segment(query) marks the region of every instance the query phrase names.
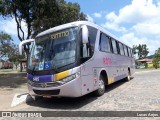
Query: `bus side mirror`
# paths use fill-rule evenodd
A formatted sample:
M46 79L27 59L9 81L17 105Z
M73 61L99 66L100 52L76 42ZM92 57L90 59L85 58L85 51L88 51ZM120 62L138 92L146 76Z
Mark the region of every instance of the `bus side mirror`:
M89 35L88 37L89 34L88 29L86 25L83 25L82 28L82 42L83 44L87 44L88 43L88 39Z
M26 45L27 44L35 41L35 39L27 39L29 40L25 40L21 42L20 41L19 48L19 54L22 55L22 46Z

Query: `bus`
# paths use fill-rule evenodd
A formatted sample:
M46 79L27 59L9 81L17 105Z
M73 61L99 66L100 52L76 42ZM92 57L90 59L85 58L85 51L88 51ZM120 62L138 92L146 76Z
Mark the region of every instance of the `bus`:
M93 92L98 96L104 95L106 86L120 80L125 79L129 81L134 73L135 65L135 61L132 54L132 49L128 46L121 42L113 35L101 27L94 23L87 21L77 21L55 27L47 30L38 34L34 39L30 39L22 41L19 45L19 51L21 55L23 46L24 45L32 43L32 47L28 55L27 66L28 89L31 96L36 97L79 97L87 94Z

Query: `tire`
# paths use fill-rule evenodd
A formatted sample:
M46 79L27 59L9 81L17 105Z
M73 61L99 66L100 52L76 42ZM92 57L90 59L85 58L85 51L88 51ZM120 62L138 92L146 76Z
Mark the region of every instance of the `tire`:
M33 96L31 97L35 100L33 101L36 101L43 98L42 96Z
M128 76L126 77L126 81L130 81L131 79L131 75L129 69L128 71Z
M103 76L101 75L98 81L99 83L99 88L93 93L97 96L102 96L105 92L105 84Z

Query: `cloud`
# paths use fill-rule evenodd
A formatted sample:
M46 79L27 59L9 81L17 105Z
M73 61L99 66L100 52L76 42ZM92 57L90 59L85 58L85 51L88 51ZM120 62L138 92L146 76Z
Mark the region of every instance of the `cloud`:
M1 20L0 23L0 27L1 25L0 30L5 32L10 35L17 36L17 25L14 19L8 19L4 20ZM26 37L27 33L27 31L26 33L27 29L25 22L22 21L22 28L24 31Z
M106 22L100 25L108 29L112 30L116 32L120 32L122 34L118 36L123 40L129 45L134 45L143 44L147 44L147 48L148 46L150 53L148 54L154 54L154 51L160 47L159 45L160 35L160 1L146 0L132 0L131 4L125 6L118 11L119 12L112 11L109 13L107 13L105 17L106 21Z
M100 18L102 17L101 13L97 13L97 12L93 14L95 16L93 17Z
M120 25L116 23L118 22L114 21L118 19L118 16L113 12L111 12L105 16L105 19L108 21L100 25L103 27L111 30L113 30L119 32L125 32L126 30L126 28L122 26L118 26Z
M107 14L105 18L111 22L114 22L117 18L118 20L118 16L114 13L116 12L109 12L111 13Z
M154 37L155 38L156 36L156 39L160 39L160 23L139 23L137 24L132 27L135 32L137 36L143 36L144 38L144 36L149 38L153 38Z
M125 32L126 30L126 28L118 25L119 24L113 23L111 24L107 22L105 24L101 24L102 27L116 31L121 32Z
M123 8L119 11L119 15L118 17L117 24L119 21L119 23L123 22L134 23L147 21L151 19L160 15L159 10L160 10L159 7L152 3L154 2L151 0L133 0L131 5L129 5Z
M130 23L135 24L141 22L145 22L153 20L156 20L154 19L160 16L160 6L155 6L157 5L153 4L153 1L151 0L133 0L132 3L133 4L127 5L121 9L120 8L119 12L117 16L114 11L111 12L106 15L106 20L111 24L115 24Z
M126 34L125 34L120 37L120 40L131 47L133 47L133 45L146 44L148 49L149 49L150 53L150 54L154 54L156 49L158 48L154 47L160 44L158 43L160 43L158 39L154 40L155 41L150 40L149 41L147 37L141 37L141 38L136 36L133 32L131 32Z
M91 16L87 14L87 17L88 21L93 22L94 22L94 20Z

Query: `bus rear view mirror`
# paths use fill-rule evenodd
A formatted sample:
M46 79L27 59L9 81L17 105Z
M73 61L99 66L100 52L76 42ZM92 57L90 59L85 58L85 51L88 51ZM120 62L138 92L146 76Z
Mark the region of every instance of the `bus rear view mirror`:
M23 46L32 42L34 42L34 39L30 39L22 41L19 45L19 54L22 55L22 46Z
M89 35L88 29L86 25L83 25L82 28L82 42L83 44L87 44L88 42L88 33Z

